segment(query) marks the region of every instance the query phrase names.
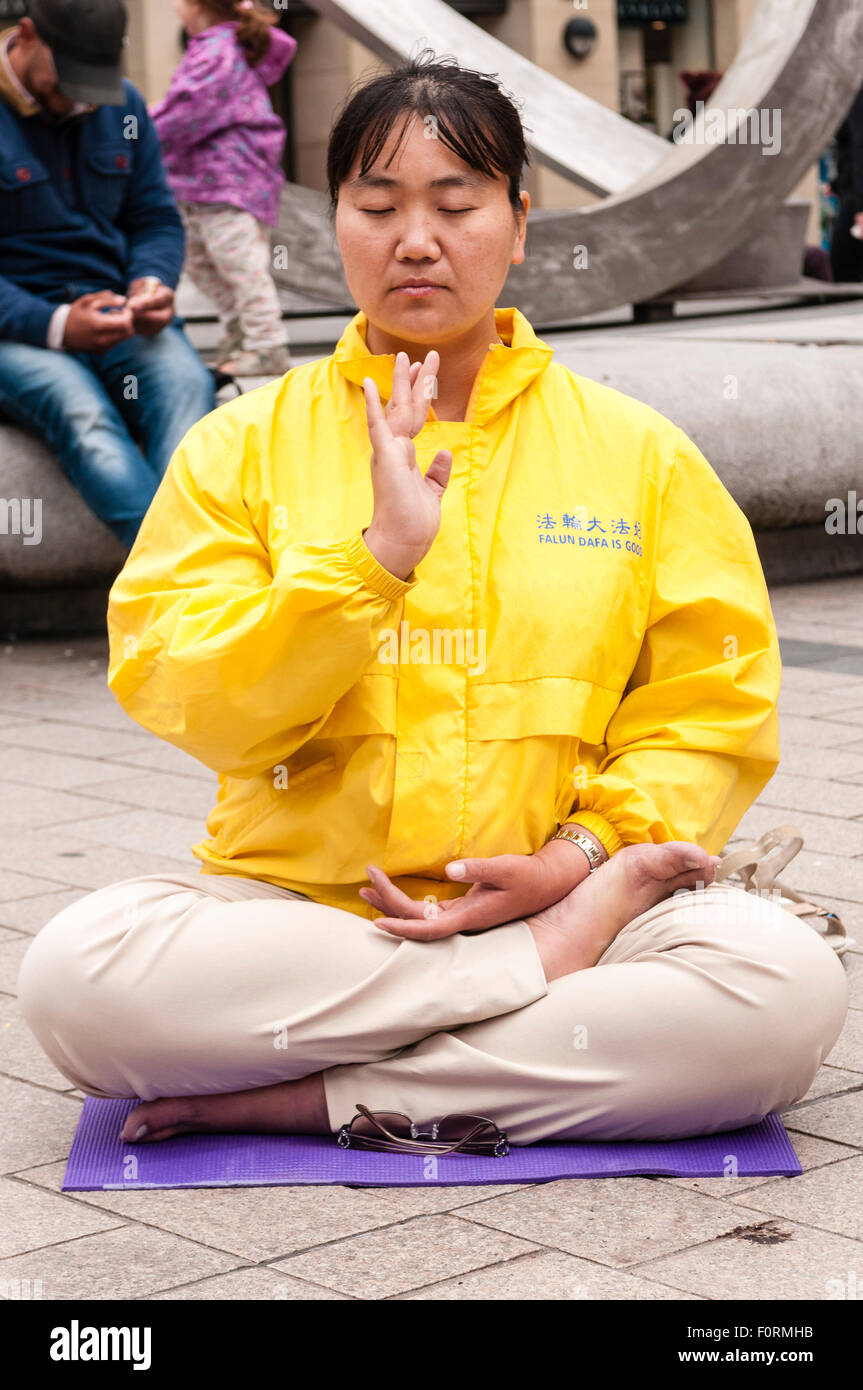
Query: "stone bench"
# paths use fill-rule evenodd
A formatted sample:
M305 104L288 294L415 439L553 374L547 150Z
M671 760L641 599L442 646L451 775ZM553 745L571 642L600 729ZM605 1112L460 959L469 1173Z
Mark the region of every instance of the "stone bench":
M97 631L103 628L107 591L124 558L125 550L114 534L93 515L63 473L52 453L38 438L12 425L0 421L0 637L15 633Z

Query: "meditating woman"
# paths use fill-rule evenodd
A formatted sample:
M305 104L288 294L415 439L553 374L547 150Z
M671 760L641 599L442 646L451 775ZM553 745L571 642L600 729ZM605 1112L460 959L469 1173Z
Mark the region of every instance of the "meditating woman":
M352 1119L357 1102L424 1123L454 1111L489 1116L514 1140L671 1138L742 1127L801 1098L839 1035L847 1004L843 967L813 929L774 903L713 880L717 854L777 767L780 657L766 586L749 523L692 441L654 410L562 367L517 309L495 307L510 266L524 260L529 197L520 187L526 152L518 111L491 77L423 58L363 84L336 119L328 155L335 230L348 284L359 308L333 353L218 409L186 433L110 595L111 689L134 720L220 774L198 874L164 872L105 887L65 909L39 934L21 969L24 1014L44 1049L69 1081L93 1096L138 1097L122 1137L149 1143L189 1130L330 1133Z

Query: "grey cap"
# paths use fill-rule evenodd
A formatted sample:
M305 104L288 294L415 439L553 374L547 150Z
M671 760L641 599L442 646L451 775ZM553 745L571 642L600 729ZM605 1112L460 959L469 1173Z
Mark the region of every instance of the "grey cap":
M128 15L122 0L28 0L27 12L40 38L51 49L61 90L70 99L94 105L122 105L125 99L122 83L122 56Z

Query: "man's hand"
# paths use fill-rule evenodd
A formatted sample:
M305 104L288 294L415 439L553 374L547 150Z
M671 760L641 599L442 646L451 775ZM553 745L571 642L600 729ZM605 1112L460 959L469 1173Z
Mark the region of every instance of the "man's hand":
M86 294L72 302L66 321L62 347L70 351L102 353L133 334L133 317L125 298L110 291L99 291Z
M414 940L429 941L460 932L475 932L525 917L559 901L587 877L590 867L587 857L578 846L558 840L545 845L533 855L503 855L490 858L455 861L446 866L447 877L454 882L470 882L472 886L464 896L453 900L415 902L395 886L384 872L373 865L367 866L372 887L359 889L364 901L388 915L374 920L376 926L392 935Z
M134 332L146 337L154 337L171 322L174 316L174 291L153 276L148 276L134 280L129 284L127 304L132 314Z

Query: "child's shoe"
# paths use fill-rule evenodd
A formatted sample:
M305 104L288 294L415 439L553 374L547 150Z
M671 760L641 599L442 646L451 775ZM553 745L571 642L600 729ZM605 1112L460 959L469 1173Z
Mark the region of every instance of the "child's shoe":
M257 350L241 350L219 364L219 369L227 375L243 377L264 376L279 376L291 369L292 363L290 352L286 346L281 345Z
M221 363L230 359L241 350L243 335L239 319L232 318L227 321L224 332L216 347L217 362Z

